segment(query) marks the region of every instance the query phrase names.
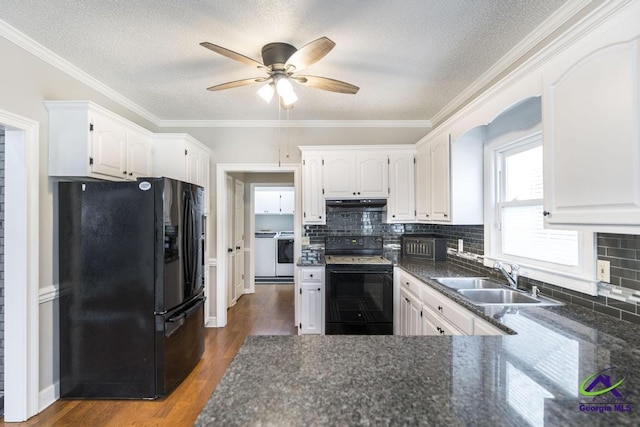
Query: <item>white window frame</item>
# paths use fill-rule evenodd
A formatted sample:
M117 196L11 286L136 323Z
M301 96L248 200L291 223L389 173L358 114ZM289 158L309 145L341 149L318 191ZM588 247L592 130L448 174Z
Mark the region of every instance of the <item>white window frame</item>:
M520 275L590 295L597 295L597 284L595 266L595 258L596 250L594 233L578 229L578 266L568 266L502 253L502 232L499 228L500 216L500 206L498 202L501 189L499 173L503 156L505 152L539 143L542 144L542 134L540 128L533 131L512 133L487 143L484 150L485 164L485 199L484 203L485 225L485 248L484 265L491 268L496 261L512 264L517 263L520 267Z

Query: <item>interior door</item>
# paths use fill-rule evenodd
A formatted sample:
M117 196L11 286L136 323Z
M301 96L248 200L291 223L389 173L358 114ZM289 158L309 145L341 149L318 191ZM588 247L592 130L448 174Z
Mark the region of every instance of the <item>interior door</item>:
M234 224L235 209L234 194L234 187L233 178L228 175L226 177L226 185L227 189L226 194L226 215L227 223L225 240L227 244L226 273L227 308L233 306L234 296L235 257Z
M234 249L235 253L234 262L234 303L244 292L244 207L244 184L242 181L235 179L234 204Z

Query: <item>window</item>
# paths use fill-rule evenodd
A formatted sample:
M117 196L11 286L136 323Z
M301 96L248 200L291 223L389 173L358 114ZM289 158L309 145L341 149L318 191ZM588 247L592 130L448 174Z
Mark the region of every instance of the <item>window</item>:
M590 271L593 265L594 247L593 233L571 230L549 229L544 227L543 147L541 131L519 138L512 137L489 142L485 149L487 169L486 175L485 200L486 225L485 230L485 265L492 266L495 261L519 264L523 276L594 295L596 291L595 271Z
M500 152L498 169L499 179L498 183L500 188L498 201L499 227L501 231L501 246L503 254L571 266L578 266L578 231L544 229L543 210L543 160L542 141L539 134L532 138Z

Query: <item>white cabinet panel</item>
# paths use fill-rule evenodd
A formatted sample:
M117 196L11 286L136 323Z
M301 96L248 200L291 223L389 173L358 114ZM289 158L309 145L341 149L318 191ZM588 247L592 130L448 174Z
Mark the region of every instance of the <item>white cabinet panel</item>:
M412 153L404 154L390 154L389 159L389 194L387 206L387 222L392 223L396 223L411 222L415 220L415 155Z
M483 224L483 140L471 132L460 137L456 141L451 142L449 133L440 133L436 135L429 135L418 146L416 158L416 218L418 222L432 222L461 225Z
M573 60L550 69L544 75L545 95L543 106L545 169L545 208L549 213L546 219L548 224L640 225L640 75L639 71L640 51L638 38L628 41L608 40L604 34L591 44L578 44L568 56Z
M349 199L365 197L380 198L386 198L388 194L388 158L387 153L342 151L335 153L328 152L324 154L324 180L325 198L334 199Z
M378 198L384 198L388 197L389 188L388 183L388 167L389 161L387 153L374 153L356 153L356 169L357 173L356 188L356 196Z
M298 334L324 334L324 269L316 267L301 267L298 271L299 313L299 323Z
M95 112L91 112L90 117L92 127L91 135L92 155L92 172L109 176L125 178L127 174L126 167L127 129L117 120L106 115Z
M323 156L324 162L324 172L323 176L324 180L325 198L334 199L354 198L357 194L357 181L355 157L352 153L338 152L340 153L328 153Z
M448 138L439 140L430 146L430 167L431 177L430 181L431 185L431 220L438 221L449 221L450 203L450 170L449 166L450 156L449 142Z
M152 176L152 168L151 139L150 135L133 131L128 133L127 142L127 164L126 168L128 176L133 179Z
M431 219L431 173L430 150L429 145L424 145L417 150L416 159L416 219L420 222L429 222Z
M326 216L325 212L326 208L323 192L323 160L321 155L309 155L305 154L303 157L302 178L302 194L303 224L326 224Z
M266 190L261 190L259 191L255 191L254 210L254 214L280 214L280 194L278 191Z

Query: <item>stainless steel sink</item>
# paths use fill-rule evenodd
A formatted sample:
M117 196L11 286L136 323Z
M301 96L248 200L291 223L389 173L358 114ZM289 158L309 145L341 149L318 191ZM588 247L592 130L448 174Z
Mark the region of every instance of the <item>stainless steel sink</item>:
M438 282L443 285L452 289L460 290L469 289L481 289L504 288L506 285L498 281L484 277L445 277L441 278L433 278Z
M474 304L482 306L493 305L529 305L544 306L563 305L563 303L544 297L539 297L535 298L522 292L510 289L461 289L457 291L464 297Z

